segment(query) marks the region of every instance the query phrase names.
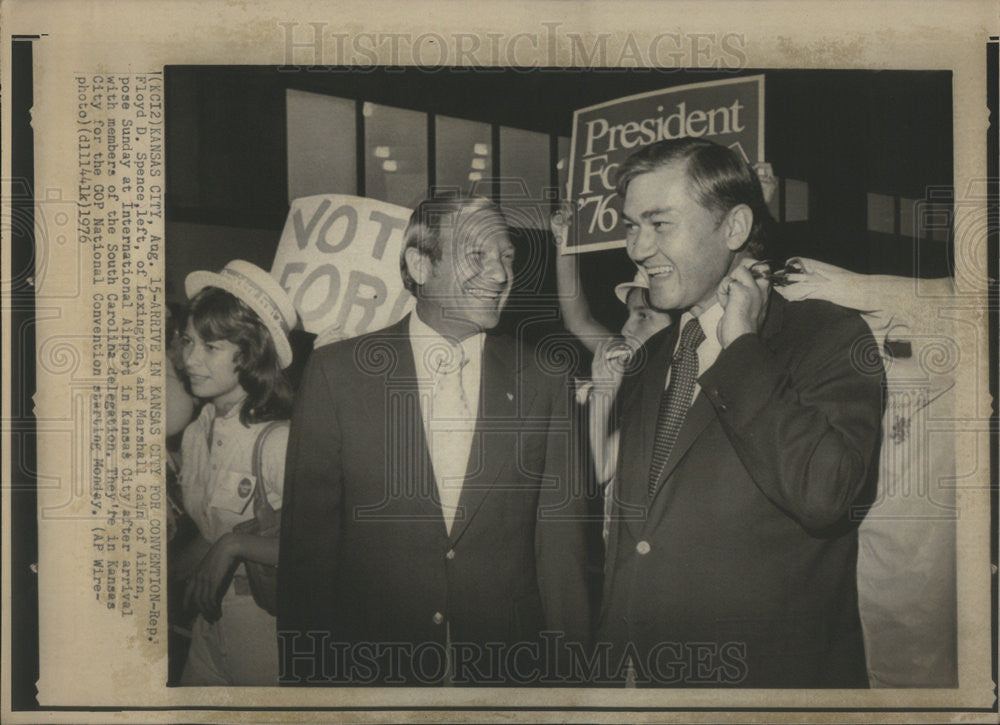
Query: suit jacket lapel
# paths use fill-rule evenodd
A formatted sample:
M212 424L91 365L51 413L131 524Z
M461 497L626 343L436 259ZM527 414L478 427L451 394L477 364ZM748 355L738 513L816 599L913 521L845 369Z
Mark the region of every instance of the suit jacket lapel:
M669 498L669 493L664 494L664 483L694 443L716 417L715 409L706 396L699 391L688 410L671 453L658 480L657 492L651 505L651 520L655 511L659 511L662 507L664 499ZM772 290L769 297L767 313L759 335L768 345L772 338L780 328L786 302L783 298ZM654 420L653 431L656 424Z
M519 377L516 356L508 339L487 334L484 343L477 422L467 466L467 471L449 541L453 545L462 535L501 475L516 457L515 444L518 435L510 429L510 423L518 418L519 396L523 405L529 401L518 385Z
M386 475L405 479L395 489L412 498L419 517L440 520L443 528L444 521L424 427L419 385L409 332L409 314L382 332L381 341L392 349L395 363L389 367L382 382L387 431L387 455L390 462Z
M687 412L669 457L666 462L658 480L657 490L651 505L652 510L658 509L660 500L669 495L663 492L668 487L665 482L687 452L712 421L716 419L715 409L706 396L699 392ZM650 519L654 518L651 511Z
M643 364L645 368L631 394L621 401L623 408L619 463L616 477L621 505L616 508L616 515L625 520L634 536L638 537L643 527L645 518L642 514L648 505L648 480L652 457L659 406L678 333L675 327L669 329L661 340L653 346L643 348L647 357ZM638 419L628 411L639 408Z

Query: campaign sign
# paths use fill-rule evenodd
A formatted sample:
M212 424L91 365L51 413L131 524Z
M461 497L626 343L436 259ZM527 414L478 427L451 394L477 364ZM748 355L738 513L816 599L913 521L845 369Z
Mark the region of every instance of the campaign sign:
M688 137L706 138L733 149L750 164L764 161L764 75L686 85L626 97L578 110L574 114L569 177L570 196L577 204L577 224L562 253L576 253L624 246L624 232L621 220L622 201L615 191L617 172L622 162L638 149L661 140Z
M320 336L320 343L351 337L384 327L399 320L411 307L412 297L402 284L399 263L403 234L412 210L381 201L349 195L327 194L293 200L270 272L289 294L306 330Z

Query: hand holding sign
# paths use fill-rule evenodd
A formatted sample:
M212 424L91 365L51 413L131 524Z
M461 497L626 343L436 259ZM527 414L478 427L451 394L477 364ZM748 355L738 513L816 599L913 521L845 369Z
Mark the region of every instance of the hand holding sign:
M572 203L568 201L563 201L556 210L552 212L550 219L550 229L555 239L558 248L561 250L567 246L571 227L573 222L575 208Z

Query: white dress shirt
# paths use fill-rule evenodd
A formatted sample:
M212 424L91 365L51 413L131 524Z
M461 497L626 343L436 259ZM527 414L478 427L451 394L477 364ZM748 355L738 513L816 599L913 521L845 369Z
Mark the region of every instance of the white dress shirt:
M698 376L709 369L715 362L722 349L717 333L717 327L724 313L721 303L716 302L699 315L695 315L689 310L682 315L678 325L678 330L683 330L687 322L696 316L706 337L697 349L698 361ZM696 379L692 400L696 399L701 389ZM670 376L669 371L665 383L665 388L669 386ZM674 350L675 355L680 341L679 334Z
M446 338L422 321L415 311L410 317L409 334L417 372L421 412L429 452L446 527L449 534L458 511L458 503L466 474L477 421L480 391L484 334L480 333L468 337L456 345L456 340ZM461 389L454 378L443 380L442 375L460 376ZM457 369L460 358L465 362Z

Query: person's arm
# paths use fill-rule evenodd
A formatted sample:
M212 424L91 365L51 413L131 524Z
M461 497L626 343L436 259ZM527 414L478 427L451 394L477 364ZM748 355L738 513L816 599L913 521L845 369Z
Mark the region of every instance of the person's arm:
M185 607L193 605L209 623L221 618L221 600L229 583L232 572L242 558L270 565L277 565L279 556L279 540L275 537L269 537L229 532L215 542L201 560L194 575L189 581L185 595Z
M279 559L279 538L231 532L222 538L228 541L226 545L229 549L230 554L234 560L248 560L271 566L277 566Z
M242 559L276 567L279 559L279 539L275 535L269 536L231 531L219 538L200 559L194 575L189 582L185 600L194 604L206 619L213 621L221 615L221 599L229 582L229 576ZM253 468L261 478L255 485L260 485L271 507L280 509L283 484L285 459L288 437L288 426L276 425L261 434L265 436L261 443L259 472L255 463Z
M799 352L785 365L758 334L743 334L722 350L714 364L698 380L712 404L726 433L757 486L773 502L808 529L822 529L841 520L877 471L882 409L883 371L870 330L858 315L817 303L817 324L797 329Z
M583 292L579 272L579 260L577 254L564 254L560 252L565 246L570 230L573 211L572 205L565 204L553 214L550 221L550 228L557 242L556 261L556 276L558 296L565 327L593 353L608 338L612 336L611 332L592 317L588 303Z
M871 323L879 319L882 325L872 325L887 332L890 327L902 327L911 334L936 333L942 326L938 305L928 304L928 299L949 297L954 294L954 281L951 277L915 280L911 277L860 274L813 259L797 257L788 261L796 261L803 270L799 273L792 273L787 276L789 284L776 289L789 301L812 299L824 300L862 312Z
M590 396L588 413L589 439L594 467L598 485L603 486L609 482L614 475L617 460L618 448L618 431L610 432L610 417L614 400L615 392L604 389L594 388Z
M611 430L611 419L614 402L620 388L627 357L608 357L609 347L622 342L620 338L610 337L607 342L599 347L593 356L591 372L591 385L588 398L588 433L597 482L602 486L610 481L614 474L617 463L618 447L618 433Z

